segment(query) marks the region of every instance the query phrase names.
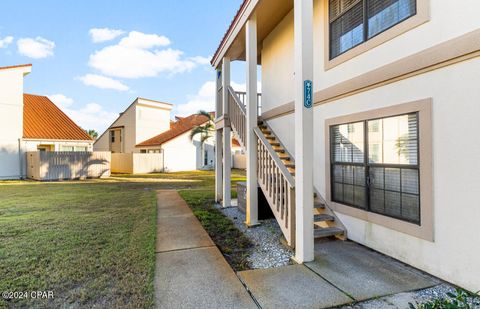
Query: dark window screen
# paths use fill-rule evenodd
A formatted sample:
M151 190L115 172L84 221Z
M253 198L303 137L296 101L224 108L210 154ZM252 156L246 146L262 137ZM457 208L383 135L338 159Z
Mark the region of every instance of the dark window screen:
M416 14L416 0L329 0L329 6L330 38L330 59L334 58L404 20Z
M403 115L346 124L337 125L330 127L331 145L331 174L332 200L336 202L407 221L420 224L420 183L418 149L418 113L412 113Z

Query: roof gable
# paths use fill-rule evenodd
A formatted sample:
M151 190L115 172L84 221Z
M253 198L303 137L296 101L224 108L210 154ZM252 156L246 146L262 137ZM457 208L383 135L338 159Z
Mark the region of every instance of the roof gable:
M92 140L88 134L76 124L52 102L47 98L48 97L28 94L24 94L23 119L23 138L58 140L83 140L90 141Z
M161 146L160 145L173 139L191 130L196 126L201 125L207 122L208 118L203 115L190 115L190 116L182 118L175 122L171 124L171 129L156 136L143 142L136 145L136 147Z

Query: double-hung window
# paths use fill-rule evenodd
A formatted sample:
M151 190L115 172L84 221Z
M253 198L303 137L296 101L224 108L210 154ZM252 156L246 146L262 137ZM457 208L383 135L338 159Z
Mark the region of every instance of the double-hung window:
M330 60L336 57L370 39L401 22L415 15L417 11L417 7L416 0L329 0L329 14Z
M396 116L335 125L330 127L331 196L332 201L353 207L406 221L420 225L420 184L419 161L419 114L415 112Z

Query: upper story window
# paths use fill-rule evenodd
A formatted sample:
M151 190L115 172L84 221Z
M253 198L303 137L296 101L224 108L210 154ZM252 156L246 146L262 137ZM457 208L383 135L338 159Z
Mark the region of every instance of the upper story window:
M365 42L388 29L416 14L417 8L416 0L329 0L329 6L330 60Z
M111 131L110 132L110 137L111 143L115 143L115 131L113 130Z

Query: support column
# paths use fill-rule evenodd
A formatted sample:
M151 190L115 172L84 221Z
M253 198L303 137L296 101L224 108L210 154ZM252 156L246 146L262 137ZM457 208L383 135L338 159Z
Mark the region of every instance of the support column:
M222 141L222 130L218 129L215 133L215 201L218 203L222 201L223 193L222 189L223 183L223 166L222 159L223 155L222 146L223 148Z
M218 204L222 199L223 173L223 166L222 161L223 153L222 134L222 130L216 128L215 135L215 200ZM223 114L223 104L221 101L221 96L217 93L219 93L222 85L221 82L221 78L222 73L221 69L217 68L215 78L216 82L215 95L215 103L216 111L215 118L220 118Z
M294 0L294 35L295 79L294 83L295 97L295 165L296 171L295 182L296 224L295 247L295 260L300 263L314 260L313 215L313 94L313 0Z
M229 121L225 121L225 125L223 129L223 200L222 207L231 207L231 139L231 130L230 126ZM229 112L228 108L229 96L228 88L230 85L230 58L224 57L222 64L222 81L223 91L222 96L224 117L228 117Z
M246 209L246 225L251 226L258 225L258 191L257 168L257 139L253 130L257 125L258 110L257 105L257 29L257 21L255 12L246 23L246 114L246 146L247 150L246 165L247 186Z

